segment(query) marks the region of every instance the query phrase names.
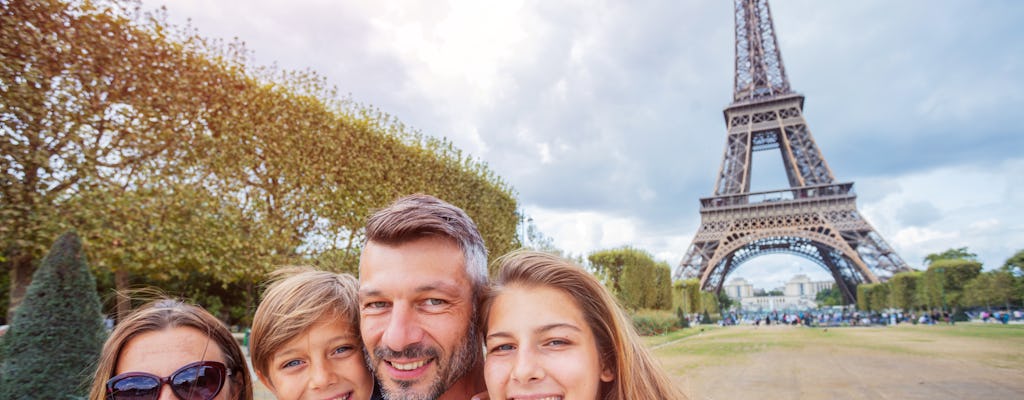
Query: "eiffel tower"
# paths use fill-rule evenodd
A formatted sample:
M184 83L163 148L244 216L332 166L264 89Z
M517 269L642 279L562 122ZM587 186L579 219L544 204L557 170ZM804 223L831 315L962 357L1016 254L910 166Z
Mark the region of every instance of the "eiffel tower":
M723 111L727 128L727 141L713 196L700 199L701 224L686 254L674 274L674 278L699 278L702 290L719 292L727 276L745 262L763 254L786 253L809 259L829 271L846 301L855 302L857 284L879 282L892 274L910 269L858 211L852 182L838 183L808 129L803 112L804 96L791 90L784 68L767 0L735 0L735 73L733 102ZM781 153L790 188L772 191L750 192L752 152L776 149Z

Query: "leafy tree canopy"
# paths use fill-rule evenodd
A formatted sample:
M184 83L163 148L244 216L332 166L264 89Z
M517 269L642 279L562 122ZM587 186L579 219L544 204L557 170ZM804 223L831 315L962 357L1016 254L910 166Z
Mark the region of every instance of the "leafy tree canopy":
M924 257L924 262L926 266L928 266L939 260L966 260L977 261L977 255L969 251L967 247L962 247L958 248L952 248L940 253L931 253Z
M480 161L456 149L450 141L427 136L378 109L336 96L338 92L313 71L286 71L252 65L249 51L240 43L206 39L191 29L171 26L162 13L142 13L137 2L128 0L0 1L0 141L0 249L3 253L2 273L9 273L11 307L20 301L49 239L74 226L91 250L97 275L112 275L116 288L153 284L193 292L194 286L177 287L183 283L207 282L222 289L244 287L247 301L254 299L253 284L276 266L320 260L340 270L354 266L363 240L362 226L370 212L407 193L430 193L464 209L475 221L492 255L501 255L518 246L516 200L512 188Z

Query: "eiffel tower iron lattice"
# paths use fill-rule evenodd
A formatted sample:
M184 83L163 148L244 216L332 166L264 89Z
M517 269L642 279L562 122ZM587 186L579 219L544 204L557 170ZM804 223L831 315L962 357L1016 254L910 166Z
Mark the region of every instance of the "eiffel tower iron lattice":
M813 138L803 115L804 96L792 91L784 68L767 0L734 0L736 32L734 100L723 112L727 128L727 141L713 196L700 199L701 224L686 254L674 274L674 278L699 278L702 290L719 292L727 276L745 262L759 255L787 252L811 260L829 271L846 301L855 302L857 284L878 282L894 273L910 269L858 211L852 182L838 183ZM788 189L750 193L752 152L775 149L780 150L789 184Z

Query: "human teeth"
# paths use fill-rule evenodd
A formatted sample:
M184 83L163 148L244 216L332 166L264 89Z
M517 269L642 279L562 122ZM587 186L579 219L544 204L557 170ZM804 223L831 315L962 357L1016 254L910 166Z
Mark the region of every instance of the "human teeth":
M428 360L422 360L416 362L401 364L403 363L399 363L391 362L392 366L399 370L407 371L416 369L424 365Z

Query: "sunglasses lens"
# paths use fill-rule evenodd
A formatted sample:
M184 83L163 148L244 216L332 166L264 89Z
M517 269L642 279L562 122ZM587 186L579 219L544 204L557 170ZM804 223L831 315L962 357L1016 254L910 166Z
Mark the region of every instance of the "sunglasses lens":
M218 394L222 386L224 378L224 372L220 369L209 366L196 366L179 371L174 375L171 382L171 388L178 397L183 400L209 400Z
M111 393L113 400L154 400L158 397L160 386L160 382L155 378L143 376L130 376L119 380L113 383Z

